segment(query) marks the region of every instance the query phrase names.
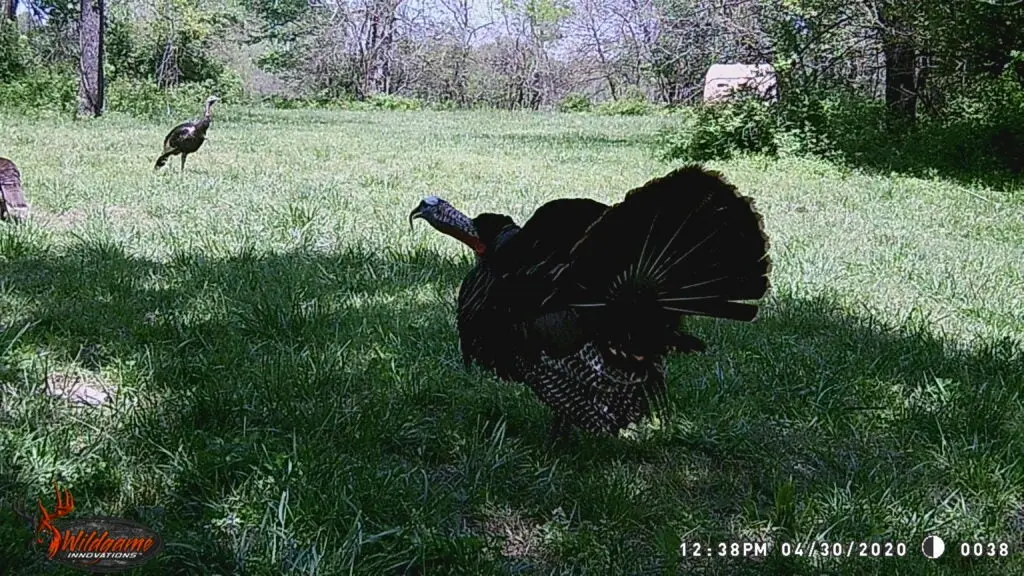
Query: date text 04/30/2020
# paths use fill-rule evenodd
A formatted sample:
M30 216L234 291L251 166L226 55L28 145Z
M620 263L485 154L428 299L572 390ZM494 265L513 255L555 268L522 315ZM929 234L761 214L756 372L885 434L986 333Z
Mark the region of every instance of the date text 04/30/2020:
M785 542L779 543L757 542L713 542L709 543L693 542L685 542L680 545L680 552L683 557L728 557L733 558L754 557L766 557L774 550L783 556L862 557L905 557L909 547L903 542L834 542L818 541L820 542L796 543Z

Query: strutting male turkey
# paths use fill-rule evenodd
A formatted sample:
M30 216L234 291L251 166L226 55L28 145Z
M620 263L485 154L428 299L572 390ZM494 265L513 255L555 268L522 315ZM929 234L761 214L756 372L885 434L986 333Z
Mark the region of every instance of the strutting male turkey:
M704 343L680 330L681 317L688 315L752 321L769 286L769 242L753 203L715 172L689 165L628 192L622 202L609 206L589 199L560 199L543 204L521 228L506 214L483 213L471 219L437 196L425 197L409 216L410 225L419 217L436 229L463 242L475 251L478 261L459 287L457 323L461 352L467 367L474 361L503 379L524 383L554 412L550 439L558 439L571 425L592 432L613 434L649 415L666 394L663 363L668 353L702 351Z
M22 188L20 171L11 160L0 157L0 220L8 220L14 222L18 222L24 219L30 210L25 198Z
M181 170L184 170L185 163L188 155L197 151L205 141L207 131L211 123L211 109L213 104L219 101L218 96L210 96L204 103L204 114L202 118L196 121L185 122L173 128L164 139L163 151L156 161L154 170L164 166L170 156L181 154Z

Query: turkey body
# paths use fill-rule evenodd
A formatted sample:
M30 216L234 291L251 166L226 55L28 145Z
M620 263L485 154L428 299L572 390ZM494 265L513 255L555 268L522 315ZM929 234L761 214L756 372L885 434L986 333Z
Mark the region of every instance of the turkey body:
M24 219L28 212L29 208L22 189L20 172L12 160L0 157L0 220L8 220L16 222Z
M717 174L691 165L629 192L621 203L610 206L588 199L562 199L543 204L521 228L506 215L486 213L470 219L439 198L429 196L409 217L421 217L437 229L459 239L477 251L477 263L459 287L457 322L461 351L465 364L477 363L503 379L526 384L554 412L552 435L559 436L568 424L591 432L613 434L645 417L665 398L664 361L669 354L704 350L704 342L680 330L681 319L688 315L752 321L758 310L753 301L765 295L771 266L762 221L749 199L741 196Z
M174 155L181 155L181 169L184 170L185 163L188 155L195 152L202 146L206 139L206 134L211 124L211 106L219 100L212 95L206 102L203 117L199 120L185 122L174 127L167 135L164 140L162 152L155 164L155 170L164 166L169 158Z

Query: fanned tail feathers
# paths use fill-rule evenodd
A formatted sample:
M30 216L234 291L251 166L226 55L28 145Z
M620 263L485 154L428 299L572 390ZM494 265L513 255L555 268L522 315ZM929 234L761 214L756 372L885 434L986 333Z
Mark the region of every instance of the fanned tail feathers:
M612 207L587 230L570 254L570 264L556 277L557 291L553 297L602 323L610 331L640 331L650 327L652 321L669 325L683 315L699 315L743 321L754 320L758 305L748 302L762 298L768 289L771 264L768 254L769 243L760 217L750 199L741 195L717 173L689 165L631 191L622 202Z

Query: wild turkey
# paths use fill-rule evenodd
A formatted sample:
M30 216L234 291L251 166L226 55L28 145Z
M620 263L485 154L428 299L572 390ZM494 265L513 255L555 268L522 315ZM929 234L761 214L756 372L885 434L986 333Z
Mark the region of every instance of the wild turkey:
M459 290L457 321L462 357L467 367L474 361L503 379L527 384L553 412L551 439L558 439L571 425L591 432L613 434L649 415L665 397L664 360L669 353L704 351L704 342L681 331L680 320L688 314L751 322L759 311L756 302L768 291L771 265L768 239L751 199L742 196L717 173L689 165L628 192L623 201L610 207L588 199L560 199L543 204L521 228L505 214L483 213L471 219L437 196L425 197L409 216L410 227L416 218L424 219L434 228L463 242L477 253L477 263L464 280Z
M181 169L184 170L185 163L188 155L195 152L201 147L205 140L206 133L211 123L211 106L220 100L217 96L211 96L206 100L203 117L196 121L189 121L181 124L172 129L165 139L163 152L156 161L155 169L159 169L165 165L169 157L175 155L181 154Z
M7 220L17 222L22 220L27 216L29 208L22 189L20 172L16 166L10 159L0 158L0 220Z

